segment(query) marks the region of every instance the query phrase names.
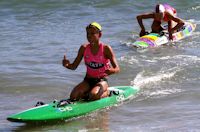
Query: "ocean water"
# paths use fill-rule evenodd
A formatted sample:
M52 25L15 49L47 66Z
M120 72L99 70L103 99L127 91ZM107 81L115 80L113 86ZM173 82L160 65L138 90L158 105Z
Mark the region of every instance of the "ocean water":
M200 130L200 93L200 31L199 27L200 21L200 1L196 0L173 0L175 1L155 0L95 0L20 0L1 0L0 3L0 91L0 132L7 132L13 131L24 132L32 131L36 132L47 131L51 132L55 131L60 132L66 131L75 132L101 131L106 132L130 132L137 131L141 132L154 131L152 132L175 131L196 132ZM121 85L133 85L141 88L141 90L133 100L126 102L122 105L98 111L88 115L63 122L42 124L34 124L14 123L6 120L7 116L31 107L35 105L37 101L49 102L55 99L60 99L68 97L72 88L82 80L85 74L85 67L83 61L75 72L64 68L62 64L63 55L66 54L68 59L73 61L77 54L80 45L87 41L86 37L85 28L91 21L97 21L103 26L103 32L102 41L112 46L121 69L121 73L110 76L109 81L110 86ZM135 49L129 45L134 42L138 36L140 29L135 17L139 14L152 11L156 3L167 3L177 8L178 16L185 20L190 21L198 25L193 35L179 42L156 48L148 49ZM143 23L150 29L151 20L147 20Z

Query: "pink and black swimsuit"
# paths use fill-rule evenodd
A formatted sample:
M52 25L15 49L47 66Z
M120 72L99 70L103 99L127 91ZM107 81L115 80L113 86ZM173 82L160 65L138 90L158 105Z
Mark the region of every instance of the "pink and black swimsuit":
M99 50L98 50L97 54L94 55L91 51L91 44L88 44L85 50L84 55L84 59L87 70L87 75L91 78L89 78L86 76L84 80L88 82L89 84L92 83L91 85L94 85L103 80L105 81L107 80L106 78L108 75L104 72L110 67L110 63L109 59L105 58L104 53L104 44L100 42L99 46Z

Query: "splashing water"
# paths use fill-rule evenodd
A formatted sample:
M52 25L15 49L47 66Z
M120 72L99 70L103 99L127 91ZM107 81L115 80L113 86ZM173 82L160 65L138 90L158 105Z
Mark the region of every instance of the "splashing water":
M133 81L131 81L131 85L133 85L141 88L142 87L143 87L148 84L153 83L157 83L163 80L172 78L173 77L174 77L177 71L175 71L171 73L167 73L161 74L163 73L158 73L157 75L144 77L144 75L143 77L144 71L143 71L139 73Z

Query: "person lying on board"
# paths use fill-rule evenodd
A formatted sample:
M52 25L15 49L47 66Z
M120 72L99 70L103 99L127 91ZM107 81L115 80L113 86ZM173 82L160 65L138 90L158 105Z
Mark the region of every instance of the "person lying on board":
M64 67L68 68L69 69L74 70L78 67L83 57L84 59L87 70L87 72L83 81L76 86L75 87L72 91L70 95L70 99L71 101L75 101L81 99L97 100L101 98L107 97L109 95L108 88L107 76L112 74L117 73L120 71L115 55L111 47L108 45L100 41L100 39L102 35L102 30L101 25L96 22L93 22L86 27L87 37L88 42L87 43L80 46L77 56L72 64L66 57L64 54L64 58L62 63Z
M147 34L147 33L144 26L142 21L143 19L147 19L151 18L154 19L152 25L151 24L152 33L159 33L165 29L161 26L162 22L166 22L168 23L168 27L169 39L172 40L173 40L172 34L178 30L179 29L183 27L184 23L184 21L177 17L177 14L176 9L167 4L157 4L155 8L155 12L143 14L139 15L136 17L139 24L141 28L140 36L143 36Z

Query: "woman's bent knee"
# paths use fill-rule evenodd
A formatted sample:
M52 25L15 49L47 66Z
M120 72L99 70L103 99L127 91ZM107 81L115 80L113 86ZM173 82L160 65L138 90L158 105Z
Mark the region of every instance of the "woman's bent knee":
M98 85L94 87L91 91L89 95L90 100L97 100L101 98L106 97L107 94L108 96L107 92L108 93L107 87L108 87L107 83L103 84L104 83L98 83L100 84L96 84Z

